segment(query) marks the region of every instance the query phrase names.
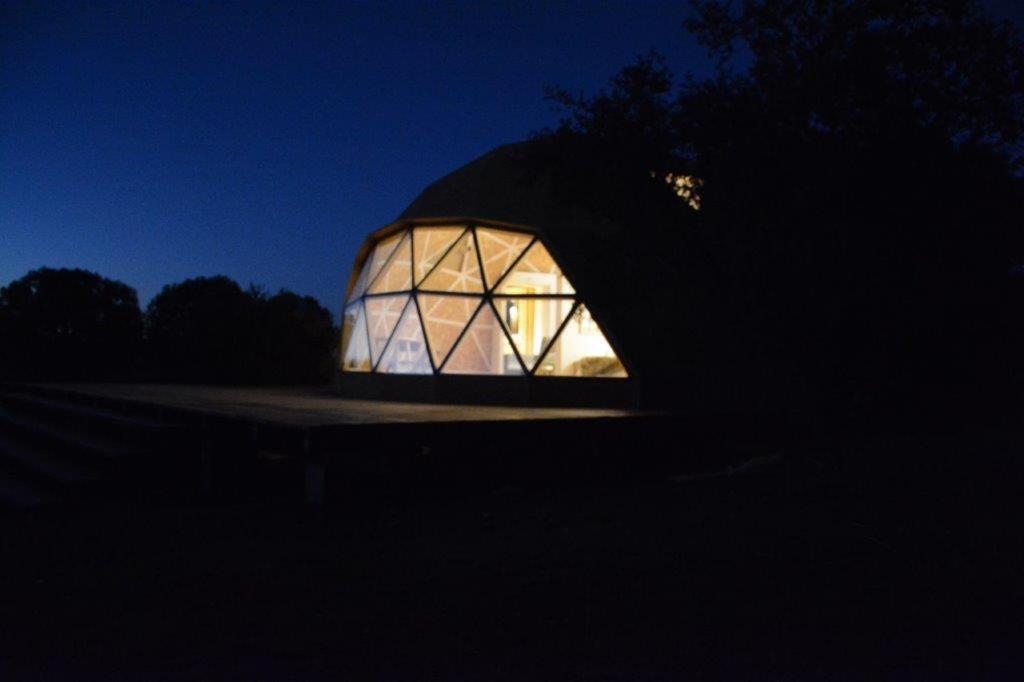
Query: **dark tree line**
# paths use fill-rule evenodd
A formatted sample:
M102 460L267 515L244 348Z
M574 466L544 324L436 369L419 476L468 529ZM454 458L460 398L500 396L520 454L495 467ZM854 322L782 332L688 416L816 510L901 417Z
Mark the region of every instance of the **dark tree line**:
M654 53L625 68L603 92L581 98L555 89L551 94L566 114L560 126L539 136L536 163L553 173L566 205L576 206L565 251L587 260L585 287L607 302L605 317L639 365L639 380L665 401L724 411L789 412L837 419L982 414L1016 404L1024 371L1020 266L1023 261L1021 154L1024 137L1024 49L1014 28L985 17L975 2L946 0L750 0L732 2L695 1L685 28L710 50L720 66L712 78L677 80ZM671 192L666 177L697 177L700 211L692 211Z
M132 287L83 270L41 268L0 289L0 380L149 381L230 384L325 384L332 381L336 333L330 313L314 299L283 291L271 296L254 287L246 291L227 277L196 278L164 287L143 312Z

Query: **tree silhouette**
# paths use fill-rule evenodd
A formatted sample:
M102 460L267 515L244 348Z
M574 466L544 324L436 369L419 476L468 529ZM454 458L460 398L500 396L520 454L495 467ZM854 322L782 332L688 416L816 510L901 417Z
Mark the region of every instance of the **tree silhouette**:
M578 247L598 264L596 280L615 282L625 260L636 291L672 289L657 305L607 294L632 355L642 358L640 375L649 392L677 402L683 394L722 410L786 411L830 417L962 414L1005 403L1021 373L1014 344L1020 337L1011 267L1021 262L1021 182L1017 175L1024 127L1024 50L1012 27L985 18L975 2L810 0L697 2L686 26L718 58L719 72L706 80L686 79L679 87L656 55L647 55L615 77L609 89L587 98L552 92L567 114L559 127L540 136L541 159L552 166L572 204L610 216L599 241L577 235ZM701 209L682 218L657 195L672 196L667 177L698 177ZM617 256L601 254L613 243Z
M251 364L253 381L265 384L328 384L333 378L336 365L334 354L338 340L331 314L312 297L303 297L283 289L274 296L259 296L256 301L257 332L253 339L254 358Z
M141 341L142 319L135 291L126 285L84 270L40 268L0 289L0 377L8 379L59 380L123 380L133 378L137 369Z
M250 357L246 350L256 332L252 298L235 282L224 276L194 278L167 286L150 302L146 314L146 332L152 370L158 380L191 383L240 383L247 377Z
M302 297L284 290L271 297L255 286L246 291L226 276L193 279L167 286L151 302L145 315L151 372L157 380L173 382L228 384L327 384L332 379L335 332L330 313L311 297Z

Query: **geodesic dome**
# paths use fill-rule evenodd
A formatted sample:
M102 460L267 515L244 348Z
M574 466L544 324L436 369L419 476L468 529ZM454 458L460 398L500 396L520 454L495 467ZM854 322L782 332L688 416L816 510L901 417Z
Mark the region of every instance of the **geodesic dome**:
M519 376L536 377L627 378L629 374L608 339L552 253L549 244L537 229L468 218L400 221L369 236L361 249L351 278L344 309L341 345L342 374Z

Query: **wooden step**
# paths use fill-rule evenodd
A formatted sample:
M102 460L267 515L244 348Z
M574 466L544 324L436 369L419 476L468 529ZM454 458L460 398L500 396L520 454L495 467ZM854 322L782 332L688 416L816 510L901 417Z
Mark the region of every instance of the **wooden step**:
M60 502L60 498L52 493L28 481L22 479L7 471L0 469L0 508L10 510L33 508Z
M0 403L18 411L66 417L72 420L87 423L99 423L122 431L141 432L158 435L180 430L180 426L176 424L140 416L128 415L112 410L83 404L72 398L51 399L23 392L7 390L0 393Z
M110 480L99 472L78 462L60 457L45 447L34 446L22 439L0 432L0 466L22 478L51 489L59 489L65 494L79 495L104 489Z
M38 418L6 409L0 408L0 429L17 434L38 444L47 444L59 450L60 454L80 455L86 458L92 463L105 467L115 465L120 462L136 460L147 457L145 451L140 448L112 439L69 429L66 425L52 423Z

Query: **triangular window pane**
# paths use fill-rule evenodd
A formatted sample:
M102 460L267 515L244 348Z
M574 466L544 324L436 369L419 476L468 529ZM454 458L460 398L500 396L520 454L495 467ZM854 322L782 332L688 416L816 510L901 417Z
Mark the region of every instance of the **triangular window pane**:
M557 333L559 328L571 312L574 302L573 298L516 298L496 297L493 302L501 320L527 368L531 370Z
M572 294L576 292L548 251L540 241L536 241L502 281L496 293Z
M342 364L343 371L356 372L368 372L371 367L366 322L362 304L358 302L345 310L342 328L341 350Z
M404 231L386 238L377 244L367 259L360 277L362 285L355 288L353 292L353 299L363 294L367 286L371 284L376 276L384 266L404 235Z
M476 228L476 235L488 287L494 287L516 259L530 243L532 236L527 234L489 228Z
M444 255L446 251L451 245L466 229L460 227L418 227L413 230L415 266L415 280L418 285Z
M459 296L450 296L419 293L418 297L419 307L435 366L440 366L481 302L481 297Z
M369 297L364 300L369 336L369 341L372 363L376 365L397 323L405 305L409 299L408 295Z
M510 345L490 305L484 304L479 310L466 332L443 366L441 372L447 374L504 375L522 374L523 370Z
M408 290L412 288L412 277L411 273L412 259L412 252L411 237L406 235L394 251L390 258L377 277L370 285L368 293L384 293Z
M471 232L467 231L457 242L437 266L420 285L420 289L435 291L450 291L472 293L483 293L483 284L478 259Z
M377 372L403 374L429 374L433 372L415 302L410 300L377 367Z
M580 305L574 312L555 342L535 371L536 376L562 376L616 378L627 378L627 372L608 342L602 331L584 306Z
M370 262L372 255L364 262L352 291L347 301L349 303L357 299L365 292L368 277Z

